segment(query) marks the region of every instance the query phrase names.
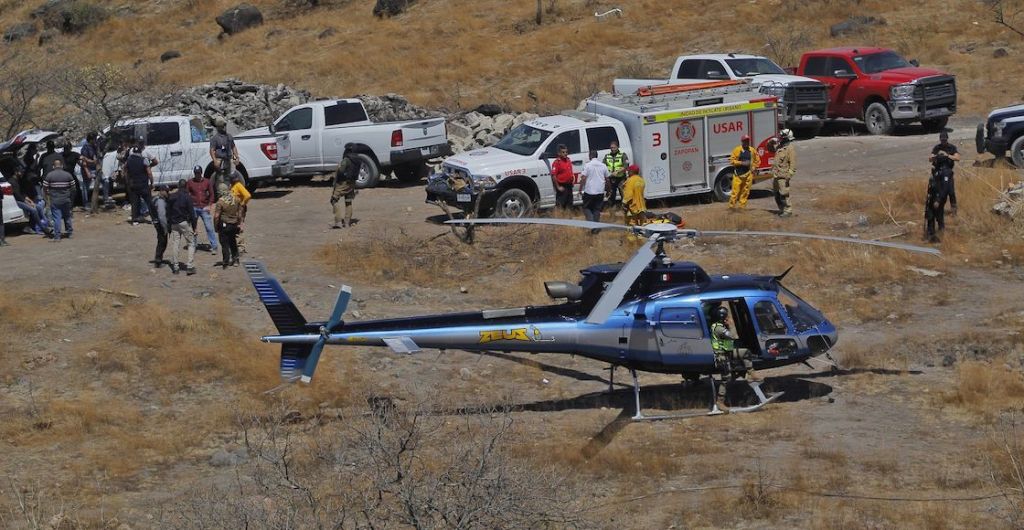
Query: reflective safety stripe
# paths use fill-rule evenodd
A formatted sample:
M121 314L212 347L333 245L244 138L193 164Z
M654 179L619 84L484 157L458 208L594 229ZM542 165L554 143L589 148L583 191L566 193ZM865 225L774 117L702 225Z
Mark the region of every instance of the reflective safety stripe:
M618 170L625 168L625 154L621 151L620 151L614 155L611 153L606 154L603 161L610 173L613 173Z
M734 350L734 341L731 339L723 338L719 338L718 335L727 333L728 329L721 323L717 322L712 324L711 329L711 338L713 350L716 352L725 352Z

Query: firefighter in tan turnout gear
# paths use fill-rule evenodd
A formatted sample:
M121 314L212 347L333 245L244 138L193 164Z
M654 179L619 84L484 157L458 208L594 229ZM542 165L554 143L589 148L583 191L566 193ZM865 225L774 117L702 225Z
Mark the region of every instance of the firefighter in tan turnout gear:
M778 137L775 141L776 151L772 163L773 188L775 200L781 217L788 217L793 215L790 199L790 182L795 172L795 151L793 146L794 134L790 129L784 129L779 132Z

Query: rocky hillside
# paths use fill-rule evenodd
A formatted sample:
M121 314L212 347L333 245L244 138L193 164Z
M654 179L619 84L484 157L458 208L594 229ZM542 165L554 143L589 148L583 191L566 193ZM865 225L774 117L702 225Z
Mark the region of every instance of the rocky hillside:
M533 2L430 0L256 0L240 5L234 0L143 0L129 3L118 0L0 0L0 56L58 67L105 64L131 71L153 72L163 82L186 88L229 78L302 87L315 96L400 93L419 106L465 111L485 102L528 112L563 109L596 90L607 89L615 76L664 75L678 53L721 51L747 51L771 55L784 64L795 62L800 51L815 47L857 44L888 45L928 65L947 69L959 75L962 113L977 113L1024 97L1018 82L1024 74L1024 37L997 22L993 6L1006 4L1006 13L1014 13L1020 0L963 0L902 3L877 0L743 0L676 2L653 0L544 0L539 18ZM618 6L623 12L595 17Z

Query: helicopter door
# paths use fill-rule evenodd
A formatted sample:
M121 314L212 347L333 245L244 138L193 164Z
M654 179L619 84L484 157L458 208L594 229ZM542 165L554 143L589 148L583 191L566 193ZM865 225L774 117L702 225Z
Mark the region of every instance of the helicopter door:
M705 328L699 309L691 307L662 308L658 314L658 322L656 328L657 340L663 363L668 364L684 364L688 361L692 362L692 355L699 353L708 353L704 343L707 342L705 334Z
M758 300L751 300L752 310L757 331L758 342L762 348L762 356L767 359L785 359L798 353L798 343L795 337L795 333L789 327L776 303L772 300L762 299Z

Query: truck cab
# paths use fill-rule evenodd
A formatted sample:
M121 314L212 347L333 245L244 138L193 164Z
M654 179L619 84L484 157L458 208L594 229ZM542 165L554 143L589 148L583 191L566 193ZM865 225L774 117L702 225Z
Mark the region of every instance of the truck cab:
M143 139L148 152L157 159L158 163L152 170L155 185L172 185L183 179L191 179L193 166L203 167L205 174L210 175L214 171L209 151L209 132L200 118L193 116L156 116L118 121L113 128L104 131L110 150L103 156L102 167L104 175L114 175L118 167L116 148L124 139ZM235 136L235 144L239 154L239 170L248 186L252 188L262 181L275 178L290 172L288 137L258 136L250 133Z
M294 177L306 177L332 171L341 161L349 144L362 165L356 183L359 188L375 187L381 175L391 171L403 182L415 182L427 175L427 160L451 154L447 138L446 119L440 118L375 123L370 120L362 101L356 98L315 101L290 108L270 126L252 130L242 135L279 134L289 136Z
M521 124L512 130L494 146L465 152L447 159L442 165L441 172L431 177L427 185L428 201L443 201L455 204L463 209L472 210L478 198L474 190L482 190L479 195L479 211L482 216L489 213L496 217L512 218L528 216L536 209L551 208L555 203L555 195L551 180L551 162L556 158L558 145L566 145L576 173L581 172L591 150L596 150L601 158L610 151L609 145L613 141L617 141L621 149L632 161L632 151L628 134L620 120L585 112L567 111L562 114L537 118ZM580 190L575 189L576 201L581 201ZM463 186L450 186L449 182L461 182Z
M919 122L929 131L938 131L945 127L948 120L956 111L957 95L955 77L939 70L918 67L916 61L908 61L891 49L867 47L849 47L818 50L803 54L797 73L828 84L830 100L828 114L830 118L862 119L871 135L891 134L897 125Z
M814 136L819 131L827 117L828 98L828 88L820 81L806 77L788 74L784 69L766 57L746 54L727 53L679 56L672 69L670 79L661 80L651 79L617 79L614 83L615 92L619 94L631 94L644 87L668 84L683 84L722 80L745 80L758 87L761 93L778 98L779 123L806 136Z
M1019 169L1024 168L1024 104L996 109L990 112L985 122L978 125L976 140L978 153L990 152L997 157L1006 156L1009 150L1009 156L1015 166Z

